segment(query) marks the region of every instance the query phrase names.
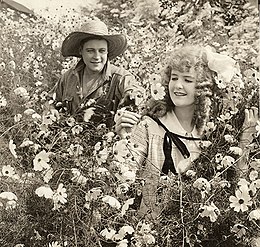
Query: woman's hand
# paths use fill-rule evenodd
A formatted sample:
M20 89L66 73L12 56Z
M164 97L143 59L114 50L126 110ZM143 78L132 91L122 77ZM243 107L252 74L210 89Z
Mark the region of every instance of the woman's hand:
M259 119L258 112L258 108L256 107L252 107L249 109L245 109L245 116L244 123L242 129L243 129L241 137L240 142L243 146L249 145L252 141L254 137L254 135L256 131L256 124Z
M135 124L137 124L141 116L139 114L122 109L121 109L119 110L118 110L115 116L115 130L117 134L123 138L127 135L127 133L131 132L131 130Z

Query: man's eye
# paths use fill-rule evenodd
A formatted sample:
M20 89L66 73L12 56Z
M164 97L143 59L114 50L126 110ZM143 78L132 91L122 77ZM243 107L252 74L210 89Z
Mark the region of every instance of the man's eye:
M173 81L178 80L178 77L172 77L171 80Z
M185 81L189 83L192 83L194 81L186 79Z
M103 49L105 50L100 50L99 52L103 54L107 53L107 50Z

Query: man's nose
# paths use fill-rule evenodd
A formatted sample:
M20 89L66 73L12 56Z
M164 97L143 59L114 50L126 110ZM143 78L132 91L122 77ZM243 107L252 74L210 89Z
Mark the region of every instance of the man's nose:
M100 52L98 51L94 51L94 58L100 58Z

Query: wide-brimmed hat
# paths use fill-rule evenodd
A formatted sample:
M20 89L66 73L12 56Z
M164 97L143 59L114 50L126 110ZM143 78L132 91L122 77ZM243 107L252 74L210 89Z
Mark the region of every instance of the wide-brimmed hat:
M99 20L91 20L82 25L79 31L72 32L66 37L62 44L62 48L61 49L62 55L66 57L69 56L82 57L79 53L79 49L81 41L85 39L91 38L95 39L96 38L100 39L101 38L105 39L108 43L108 58L112 59L123 53L126 49L127 45L127 41L125 36L121 34L114 34L108 35L108 29L105 23Z

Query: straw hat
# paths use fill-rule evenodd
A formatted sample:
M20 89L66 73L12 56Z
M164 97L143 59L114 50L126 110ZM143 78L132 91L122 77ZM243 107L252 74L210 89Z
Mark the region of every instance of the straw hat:
M69 34L65 39L62 44L62 48L61 49L62 55L66 57L69 56L82 57L79 53L79 49L81 41L88 38L101 38L105 39L108 43L108 58L112 59L123 53L125 50L127 45L127 41L125 36L121 34L117 34L111 35L108 34L108 29L105 23L99 20L91 20L86 23L81 27L80 31L76 31Z

